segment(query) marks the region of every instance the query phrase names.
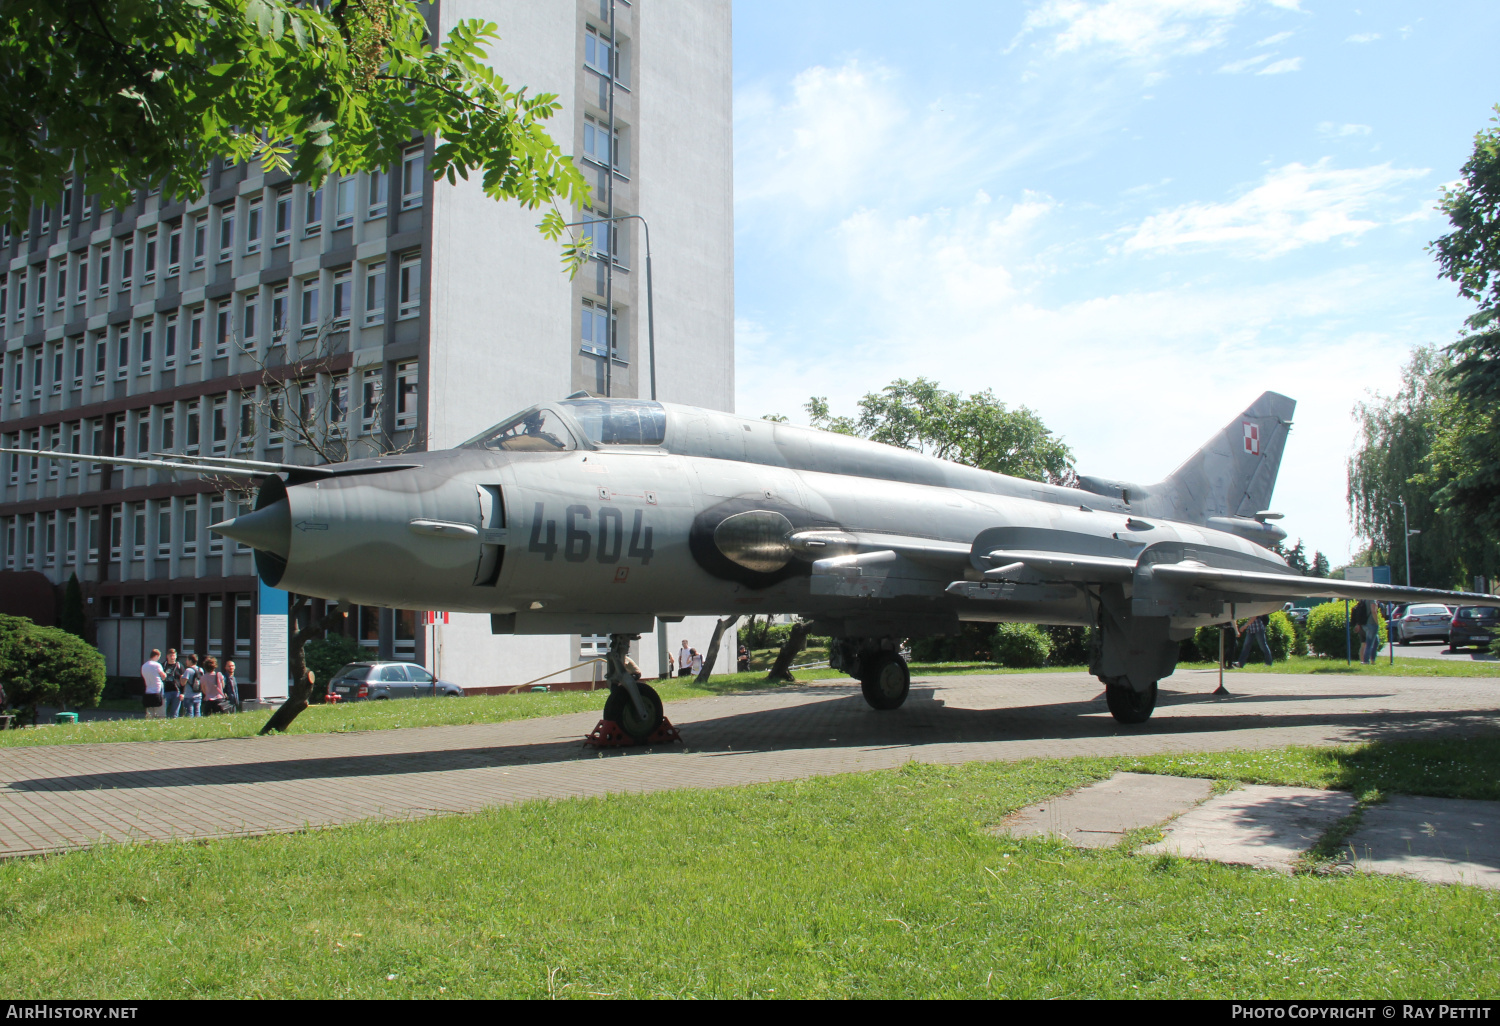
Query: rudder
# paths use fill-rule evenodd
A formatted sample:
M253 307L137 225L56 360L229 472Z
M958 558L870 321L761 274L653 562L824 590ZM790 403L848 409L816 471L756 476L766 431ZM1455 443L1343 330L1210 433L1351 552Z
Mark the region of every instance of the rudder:
M1201 521L1214 516L1251 517L1267 509L1273 493L1296 402L1282 394L1267 391L1159 484L1148 489L1155 505L1171 508L1161 512L1179 519Z

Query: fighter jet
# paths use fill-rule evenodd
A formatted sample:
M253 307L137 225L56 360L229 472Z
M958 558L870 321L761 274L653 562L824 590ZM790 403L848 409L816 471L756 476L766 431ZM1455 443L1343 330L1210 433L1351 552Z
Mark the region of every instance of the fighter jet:
M1268 507L1296 403L1267 391L1162 482L1146 485L1086 476L1073 488L1007 477L857 438L687 406L580 394L525 410L452 449L316 466L177 456L137 460L52 453L47 456L202 473L250 475L261 479L255 510L209 528L253 547L259 575L272 586L340 603L490 613L494 634L611 634L605 718L641 740L663 721L660 696L630 671L629 644L660 621L707 614L796 613L812 620L812 631L832 636L831 664L858 679L870 707L893 711L907 697L911 675L898 647L903 639L956 633L963 621L1024 622L1094 627L1091 672L1103 683L1109 711L1122 724L1144 723L1156 706L1158 681L1174 671L1180 644L1196 627L1267 613L1298 596L1500 605L1495 596L1310 578L1298 575L1268 547L1287 536Z

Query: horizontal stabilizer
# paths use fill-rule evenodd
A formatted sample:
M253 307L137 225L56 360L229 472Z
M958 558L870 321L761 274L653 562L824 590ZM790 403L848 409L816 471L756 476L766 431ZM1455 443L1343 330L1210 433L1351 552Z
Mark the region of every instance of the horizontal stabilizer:
M1152 577L1159 582L1183 586L1199 587L1235 594L1277 599L1311 597L1398 602L1431 601L1470 605L1500 606L1500 596L1422 588L1385 585L1307 577L1296 574L1222 569L1191 562L1156 564L1149 568Z

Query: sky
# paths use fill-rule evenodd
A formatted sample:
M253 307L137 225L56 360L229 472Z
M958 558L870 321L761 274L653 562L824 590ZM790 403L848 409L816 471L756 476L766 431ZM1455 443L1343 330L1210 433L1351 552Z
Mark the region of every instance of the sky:
M803 424L809 396L826 396L836 413L853 413L862 394L920 374L962 393L989 389L1005 404L1030 407L1073 448L1079 471L1148 484L1161 479L1267 389L1299 401L1273 502L1288 532L1339 565L1364 546L1349 524L1345 491L1356 403L1394 390L1413 346L1450 343L1471 308L1438 273L1426 246L1449 228L1436 206L1500 101L1500 3L1341 3L1312 0L1051 0L923 5L872 2L737 0L734 17L737 411L743 415L783 414Z

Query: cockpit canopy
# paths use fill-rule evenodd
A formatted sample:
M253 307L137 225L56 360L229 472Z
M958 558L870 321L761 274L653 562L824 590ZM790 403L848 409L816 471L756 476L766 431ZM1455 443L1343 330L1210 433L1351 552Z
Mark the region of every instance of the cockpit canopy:
M589 399L564 400L556 404L532 407L469 440L464 446L510 451L551 452L572 450L579 446L570 420L592 445L660 446L665 440L666 414L661 404L651 401L628 399Z

